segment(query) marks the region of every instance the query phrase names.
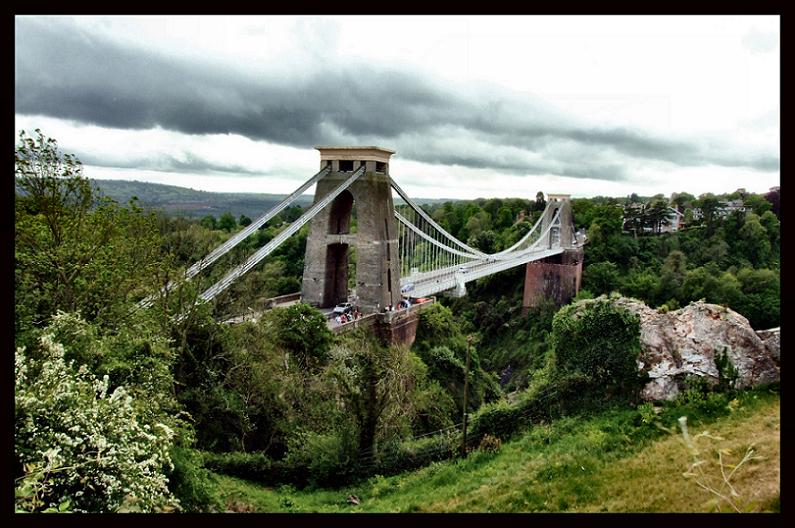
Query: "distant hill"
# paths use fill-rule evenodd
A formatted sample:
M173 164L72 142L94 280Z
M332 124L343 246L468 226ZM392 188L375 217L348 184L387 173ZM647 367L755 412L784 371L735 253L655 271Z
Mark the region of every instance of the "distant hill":
M176 186L136 181L116 180L94 180L101 193L121 203L126 203L135 195L143 207L164 210L167 214L177 216L200 217L211 214L217 217L226 212L230 212L236 217L243 215L253 218L259 216L278 203L287 195L283 194L249 193L223 193L202 191ZM312 204L313 196L307 194L299 197L295 203L302 206Z
M253 219L259 216L278 203L287 195L283 194L249 193L223 193L203 191L169 185L135 181L119 180L93 180L103 194L121 203L126 203L135 195L143 207L164 210L167 214L175 216L200 217L211 214L217 217L226 212L231 212L235 217L245 215ZM305 194L297 199L295 203L305 208L313 202L313 195ZM436 203L456 200L446 199L414 199L419 203Z

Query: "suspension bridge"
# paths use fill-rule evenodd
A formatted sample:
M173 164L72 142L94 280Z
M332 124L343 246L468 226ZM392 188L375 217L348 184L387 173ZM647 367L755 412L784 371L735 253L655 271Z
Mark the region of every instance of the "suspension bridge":
M397 306L404 296L424 297L443 292L461 296L467 292L465 283L522 265L528 265L525 288L525 305L545 296L572 297L579 288L582 260L582 241L575 233L568 195L548 195L546 207L531 229L509 248L489 254L468 245L445 230L402 189L389 173L389 160L394 151L378 147L315 147L321 154L320 170L286 198L187 269L183 277L163 287L163 293L196 276L281 212L312 186L316 186L314 203L301 216L200 295L201 300L210 301L258 264L305 225L311 223L306 249L301 300L321 308L349 300L349 247L356 248L355 302L365 313L379 312L390 306ZM350 231L354 203L356 207L357 232ZM150 306L155 298L155 294L141 301L140 306Z

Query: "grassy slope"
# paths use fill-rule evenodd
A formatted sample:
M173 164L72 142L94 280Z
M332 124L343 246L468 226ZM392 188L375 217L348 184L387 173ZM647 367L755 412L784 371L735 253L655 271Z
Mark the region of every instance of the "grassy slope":
M289 487L270 489L241 480L219 475L219 488L224 501L234 509L245 511L282 512L422 512L647 511L694 512L715 510L709 492L702 490L693 480L682 476L692 461L680 434L666 434L651 441L650 425L638 425L637 411L609 411L588 420L569 418L538 427L503 446L498 454L472 453L468 459L433 464L420 470L387 478L375 477L357 485L335 490L296 490ZM724 458L724 462L737 462L751 442L761 458L741 467L732 481L739 495L737 502L743 509L751 511L777 510L780 485L780 415L778 394L764 393L742 397L742 406L732 414L708 423L692 420L690 432L693 436L707 429L724 440L700 439L697 443L704 455L711 454L716 457L717 449L732 449ZM715 487L720 470L711 460L705 471ZM354 494L362 501L360 505L349 505L345 499Z

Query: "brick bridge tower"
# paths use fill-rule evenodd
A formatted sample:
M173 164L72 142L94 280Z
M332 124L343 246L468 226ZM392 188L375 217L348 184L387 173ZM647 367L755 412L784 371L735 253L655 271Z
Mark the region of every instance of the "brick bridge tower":
M374 146L360 147L338 147L318 146L321 158L320 168L331 166L330 173L318 182L314 199L316 203L350 177L352 173L364 165L365 173L338 196L312 220L306 246L305 263L302 286L302 301L320 307L329 307L348 299L348 249L352 244L356 249L355 301L363 311L380 311L390 304L395 306L401 301L398 239L389 174L389 160L394 151ZM355 234L350 234L351 216L355 203L358 229Z
M551 301L559 305L567 303L579 292L582 274L583 251L581 247L577 247L573 236L573 220L569 194L550 194L546 197L551 203L541 223L540 229L542 233L547 229L558 210L560 210L560 227L553 227L550 231L545 247L550 248L559 241L561 246L565 248L563 253L526 264L525 284L523 299L523 313L527 312L529 308L538 306L545 301Z

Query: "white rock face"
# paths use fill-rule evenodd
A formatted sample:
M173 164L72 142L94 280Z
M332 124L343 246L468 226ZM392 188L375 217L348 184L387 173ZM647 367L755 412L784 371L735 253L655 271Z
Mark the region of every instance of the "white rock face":
M758 331L757 333L762 340L771 356L778 366L780 362L780 328L775 328L773 329Z
M747 319L735 312L722 306L700 302L693 303L684 308L666 313L661 313L634 299L620 298L612 301L640 316L642 353L639 359L639 368L647 373L651 379L642 391L642 397L647 400L671 400L679 393L681 383L687 375L705 376L717 382L718 371L715 365L715 354L725 350L740 375L735 385L740 388L775 382L780 380L779 361L780 339L778 329L760 332L763 338L752 329Z

